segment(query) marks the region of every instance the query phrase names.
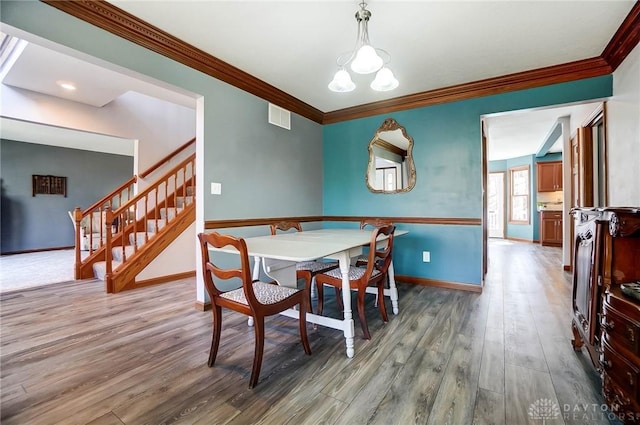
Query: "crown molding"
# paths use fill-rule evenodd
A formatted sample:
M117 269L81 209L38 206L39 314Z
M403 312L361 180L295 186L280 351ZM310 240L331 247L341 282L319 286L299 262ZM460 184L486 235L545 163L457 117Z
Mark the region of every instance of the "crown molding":
M640 1L636 1L631 10L610 41L603 51L601 55L612 68L614 72L627 56L640 41Z
M393 112L474 98L576 80L604 75L611 73L611 68L601 57L588 59L491 78L418 93L329 112L324 114L323 124L327 124L375 115L386 114Z
M103 0L78 0L70 1L48 0L40 0L49 5L95 26L213 77L257 96L272 103L296 113L318 123L322 122L323 112L275 87L189 44Z
M593 58L466 83L324 113L317 109L255 77L151 25L103 0L78 0L72 1L40 0L45 3L75 17L153 51L241 89L320 124L326 124L473 98L611 74L640 41L640 1L637 1L601 55Z

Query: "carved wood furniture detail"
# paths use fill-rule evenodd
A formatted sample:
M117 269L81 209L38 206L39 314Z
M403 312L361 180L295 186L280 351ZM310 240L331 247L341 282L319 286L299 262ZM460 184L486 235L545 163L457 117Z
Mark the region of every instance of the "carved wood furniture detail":
M595 367L597 367L599 342L598 323L596 315L600 308L601 289L597 283L593 261L597 247L596 239L601 236L601 230L596 230L603 225L596 220L601 214L594 209L573 209L570 213L574 216L575 236L573 251L574 255L573 292L572 298L573 318L573 324L572 328L574 337L572 342L575 350L579 350L584 344Z
M573 347L578 350L585 345L595 367L600 371L602 378L602 392L608 407L625 423L640 423L640 302L622 293L620 284L640 282L640 208L576 208L571 212L574 217L575 229L573 296Z

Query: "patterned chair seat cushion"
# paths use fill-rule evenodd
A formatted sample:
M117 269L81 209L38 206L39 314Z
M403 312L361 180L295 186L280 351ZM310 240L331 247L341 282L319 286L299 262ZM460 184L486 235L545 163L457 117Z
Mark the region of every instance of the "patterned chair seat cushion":
M260 281L255 281L253 285L254 292L257 299L261 304L274 304L285 299L299 291L299 290L274 284L271 284ZM237 289L223 293L221 297L243 304L248 305L243 288L242 287Z
M351 266L349 270L349 280L355 280L359 279L363 276L366 271L366 268L356 267ZM334 269L322 274L338 279L342 279L342 275L340 269ZM372 277L376 276L376 275L380 274L380 270L374 269L372 272Z
M311 261L307 261L305 262L301 262L296 264L296 270L304 270L308 271L312 273L318 273L338 267L338 262L333 262Z
M366 266L368 263L369 258L368 255L364 255L357 257L356 262L357 263L355 263L357 267ZM378 260L378 265L382 265L382 261L380 260Z

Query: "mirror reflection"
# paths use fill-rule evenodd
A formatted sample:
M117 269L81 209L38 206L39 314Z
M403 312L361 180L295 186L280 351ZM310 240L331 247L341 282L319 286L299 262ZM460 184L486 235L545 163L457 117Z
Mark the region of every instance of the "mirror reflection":
M412 155L413 139L406 132L405 128L400 125L392 118L387 118L376 132L369 144L369 159L366 177L367 186L374 193L396 193L409 191L415 186L416 174Z

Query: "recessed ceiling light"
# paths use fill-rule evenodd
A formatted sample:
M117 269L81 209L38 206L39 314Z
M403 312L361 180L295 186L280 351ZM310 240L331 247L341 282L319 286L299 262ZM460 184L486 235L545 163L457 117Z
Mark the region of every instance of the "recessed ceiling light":
M58 81L57 84L64 89L72 91L72 90L76 90L76 88L74 84L68 82Z

